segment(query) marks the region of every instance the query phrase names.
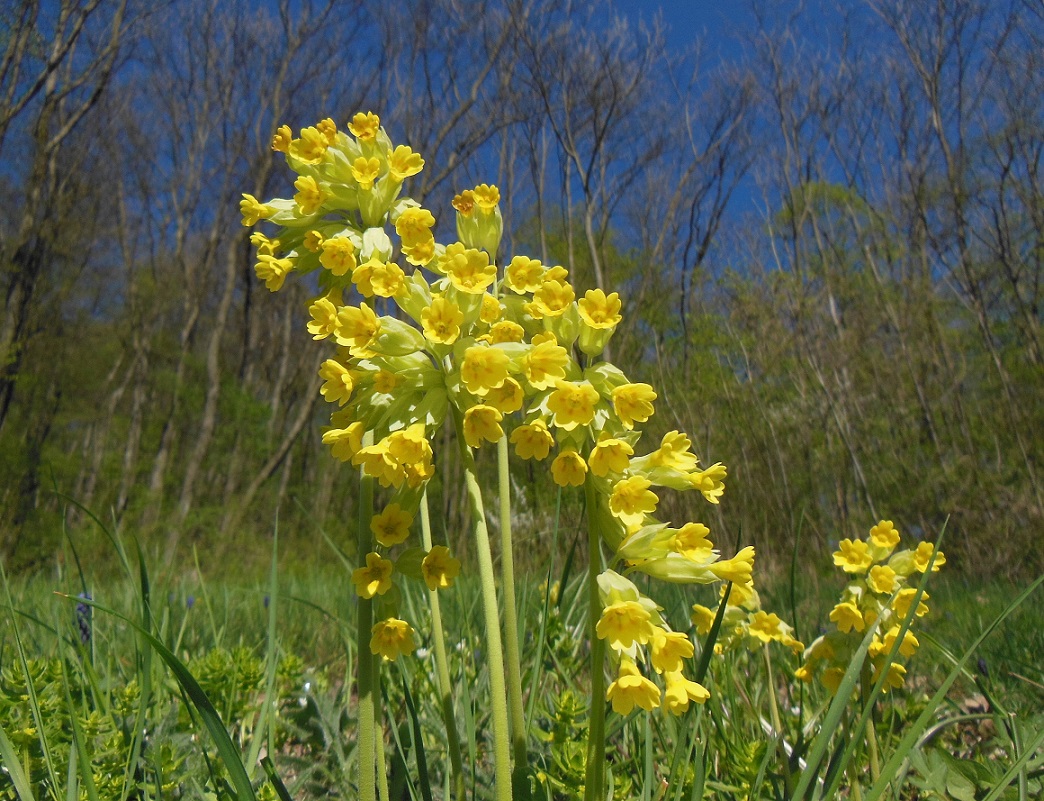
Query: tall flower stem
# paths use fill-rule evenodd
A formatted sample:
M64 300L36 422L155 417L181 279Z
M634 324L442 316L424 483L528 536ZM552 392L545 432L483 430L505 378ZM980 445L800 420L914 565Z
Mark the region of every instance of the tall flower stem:
M429 591L429 602L432 619L432 635L443 718L447 734L447 742L451 763L455 797L464 801L464 777L462 756L453 703L452 692L438 590ZM432 544L429 508L426 490L421 499L420 509L422 544L425 551L431 551Z
M585 801L602 801L604 797L605 725L606 695L604 670L605 644L597 635L596 629L601 610L597 578L601 571L601 538L595 529L593 512L596 494L591 475L589 473L585 485L585 502L588 527L588 548L589 552L588 579L589 610L588 630L591 658L591 703L588 725L588 740L585 781Z
M521 773L528 763L525 719L522 698L521 668L514 580L508 439L505 435L498 440L498 472L501 545L501 584L504 609L504 627L507 668L509 708L512 737L512 743L515 771Z
M482 495L477 479L477 471L473 456L464 439L462 415L456 411L455 416L456 430L464 473L465 483L473 518L486 630L495 762L496 801L508 801L512 798L510 742L508 708L505 681L505 671L494 569Z
M358 730L357 741L359 772L358 785L358 798L362 801L376 801L375 767L376 753L376 721L374 695L375 660L369 646L369 638L373 623L373 605L371 600L357 597L357 655ZM357 539L357 555L361 557L371 550L371 533L370 526L373 513L374 479L360 470L360 494ZM363 441L364 446L373 445L373 432L366 432Z

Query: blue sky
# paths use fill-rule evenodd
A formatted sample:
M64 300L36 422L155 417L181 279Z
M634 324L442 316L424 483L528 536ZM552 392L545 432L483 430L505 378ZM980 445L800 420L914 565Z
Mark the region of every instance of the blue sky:
M683 49L697 39L702 38L709 55L719 52L724 59L731 59L739 56L739 31L754 25L754 18L748 3L742 0L632 0L618 5L618 9L633 19L650 19L659 11L667 27L667 45L672 48Z

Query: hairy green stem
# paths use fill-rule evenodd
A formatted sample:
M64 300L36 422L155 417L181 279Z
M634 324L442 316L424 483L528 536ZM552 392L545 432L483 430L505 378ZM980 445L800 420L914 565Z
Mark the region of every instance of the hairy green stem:
M374 730L376 735L375 754L376 759L377 791L379 801L390 801L390 794L388 780L388 773L386 761L384 727L384 706L381 693L381 657L375 655L372 657L373 663L375 694L374 692L375 720Z
M450 757L455 797L462 800L465 791L462 754L453 705L452 691L438 591L429 591L429 601L432 619L432 635L443 719L447 735L447 744ZM432 545L430 518L426 489L421 498L420 511L422 544L425 551L431 551Z
M768 692L770 709L770 714L774 735L782 737L782 726L775 691L776 686L775 684L769 646L766 642L763 648L764 659L766 667Z
M376 727L374 693L375 660L369 646L369 639L373 623L373 605L371 600L357 597L357 661L358 725L357 741L359 772L358 785L358 798L362 801L376 801L375 769L376 749ZM371 548L371 533L370 526L373 513L374 479L360 470L360 494L357 539L357 557L364 558ZM373 432L366 432L363 441L364 446L373 445Z
M585 801L604 801L605 726L606 696L604 669L605 643L597 636L596 629L601 609L597 578L601 571L601 541L593 522L593 513L595 494L592 478L589 474L585 483L586 514L588 526L588 547L589 553L588 576L588 590L589 600L588 623L591 657L591 704L589 716L587 756L585 778Z
M495 576L483 501L474 458L464 439L462 418L459 412L455 415L456 430L474 526L486 630L494 747L496 796L497 801L509 801L512 797L510 741L505 671Z
M522 697L520 654L514 581L508 440L505 434L498 440L498 458L499 502L501 541L501 584L504 609L505 651L507 666L508 691L513 753L516 772L525 767L528 762L525 719Z

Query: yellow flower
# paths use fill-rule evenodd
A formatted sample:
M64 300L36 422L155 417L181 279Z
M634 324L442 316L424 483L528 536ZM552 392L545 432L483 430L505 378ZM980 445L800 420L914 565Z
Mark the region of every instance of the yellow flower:
M673 429L662 437L660 448L650 455L650 460L653 465L667 467L686 472L694 470L699 460L690 450L691 444L688 436Z
M292 140L289 146L288 155L296 160L309 165L317 165L324 160L329 146L329 142L324 134L317 127L308 127L301 130L299 139Z
M392 394L401 382L400 376L395 373L384 370L379 370L374 377L373 386L374 392L381 394Z
M373 311L364 302L357 307L353 306L345 306L339 310L337 320L337 329L335 333L337 344L349 347L355 351L365 350L377 336L381 328L381 323Z
M915 635L909 630L907 630L899 647L898 652L903 656L908 658L913 656L919 646L919 642ZM885 635L882 645L882 653L887 654L893 646L898 636L900 628L897 624L891 628Z
M325 238L321 232L313 229L307 232L303 240L303 246L312 253L319 253Z
M523 341L525 332L521 325L511 320L502 320L492 325L490 329L490 338L491 344L496 344L512 342L513 343L519 343Z
M928 569L928 565L934 551L934 547L932 543L928 542L921 542L913 553L914 566L919 572L923 573ZM937 555L932 565L932 572L938 572L941 566L947 562L944 553L940 551Z
M361 448L356 452L352 459L352 463L362 467L364 473L377 479L382 486L387 487L400 487L407 476L402 465L390 452L387 441L383 441L374 445Z
M672 673L682 670L682 660L692 658L694 654L694 647L690 639L680 632L666 631L659 627L654 627L651 643L651 661L654 669L659 673Z
M405 286L405 275L402 269L393 262L383 262L377 256L373 257L353 272L353 280L363 294L369 296L363 289L363 280L356 280L356 274L366 266L365 282L372 295L388 298L397 296Z
M319 375L325 382L320 389L321 395L329 402L336 402L342 406L350 399L354 386L352 377L348 369L339 362L333 359L328 359L320 366Z
M468 409L465 413L463 425L465 441L470 448L479 448L484 441L497 442L503 435L503 431L500 425L503 416L501 412L493 406L478 404Z
M390 433L386 440L389 451L400 464L416 463L430 460L433 454L431 446L426 436L424 423L420 422Z
M367 191L372 190L374 183L379 175L381 165L379 160L375 157L366 158L365 156L359 156L353 161L351 169L352 176L358 182L360 190Z
M294 200L301 214L307 216L315 214L330 195L327 191L321 188L312 176L302 176L297 179L294 184L298 191L294 196Z
M490 326L498 321L502 313L501 305L497 299L489 293L485 293L482 297L480 311L480 320Z
M370 529L379 544L386 547L390 547L403 543L408 537L410 528L413 522L413 517L407 512L402 509L398 503L393 502L387 505L382 512L371 518Z
M621 302L618 293L614 292L607 296L602 289L594 289L586 292L585 297L578 302L579 317L589 326L596 329L609 329L614 327L623 319L620 314Z
M892 606L898 617L904 619L908 616L910 607L917 592L916 588L908 587L900 590L897 594ZM924 601L929 599L929 594L926 592L922 594L922 600L918 605L915 615L917 617L922 617L927 614L929 610Z
M805 683L810 683L813 678L813 671L809 665L801 665L794 673L795 678Z
M894 570L887 566L878 565L871 568L867 577L867 585L874 592L880 594L890 594L896 589L896 574Z
M707 537L710 532L708 527L700 523L693 522L686 524L676 532L671 541L669 546L671 550L694 562L702 563L708 561L712 556L713 545ZM734 597L732 603L736 603Z
M587 471L587 466L582 457L574 450L564 450L553 460L551 469L554 482L560 486L581 486L584 482Z
M308 310L311 318L307 325L308 332L313 335L313 340L321 341L333 334L336 328L336 319L338 308L329 295L317 299L310 305Z
M731 581L737 585L749 585L752 581L751 577L755 552L753 546L746 546L732 559L720 561L709 566L710 571L722 581Z
M519 426L512 432L510 442L515 445L516 453L521 459L531 459L544 460L548 455L551 447L554 443L554 439L543 420L537 419L531 424Z
M266 219L275 213L275 209L271 206L260 202L252 195L243 192L239 206L242 217L242 223L245 227L255 225L260 219Z
M482 397L491 389L502 386L508 376L509 358L506 352L499 348L484 346L473 346L466 349L460 370L461 378L470 393Z
M339 236L323 240L319 246L321 252L319 258L320 264L334 275L340 277L354 270L357 264L354 245L348 237Z
M425 163L423 158L409 147L404 145L399 145L388 155L389 171L392 179L397 182L402 182L405 178L414 176L422 170Z
M705 703L710 697L709 691L700 684L687 679L681 672L668 672L665 678L666 686L663 701L663 708L673 714L680 715L686 711L690 701L699 704Z
M424 335L429 341L439 344L451 344L456 341L460 334L460 326L465 318L457 305L444 296L435 295L431 305L423 309L421 313L421 322Z
M609 645L616 650L628 649L635 643L646 644L653 638L655 629L649 612L639 601L627 600L608 605L603 610L596 627L596 633L599 639L607 640Z
M593 475L604 477L610 473L621 473L628 468L629 458L633 453L633 449L626 441L608 437L599 440L591 452L588 462Z
M288 125L280 125L277 129L271 140L271 150L277 152L288 153L292 137L292 132Z
M330 118L326 118L317 123L316 128L324 137L330 146L334 145L337 140L337 127L335 122Z
M569 362L569 355L565 348L561 347L553 339L539 342L533 342L533 348L521 359L521 365L527 380L534 389L543 390L555 385L557 381L564 379L565 375L565 369Z
M402 243L402 250L409 263L419 266L425 266L434 256L434 239L430 229L434 226L435 220L430 211L417 207L411 207L404 210L396 220L395 227Z
M525 309L533 318L555 317L564 313L569 307L575 297L573 289L569 283L552 280L547 280L546 276L540 286L534 293L532 302L525 304Z
M610 511L628 527L640 525L646 515L654 512L659 500L655 493L650 490L651 482L640 476L634 476L620 481L614 485L609 501Z
M438 261L439 269L448 276L453 286L463 293L481 295L496 279L496 265L490 263L488 252L466 247L460 242L449 245Z
M899 543L900 539L899 533L895 528L892 521L888 520L883 520L870 529L870 541L874 548L891 550Z
M593 419L599 398L597 390L588 382L572 382L561 380L555 380L555 389L548 398L547 407L553 414L553 423L564 430L571 430L580 425L589 425Z
M540 261L523 256L515 256L505 270L505 282L509 289L518 294L533 292L540 288L545 270Z
M451 556L449 549L445 546L435 544L423 560L421 567L422 573L429 590L434 591L438 589L447 589L451 587L460 570L461 565L460 561Z
M393 563L389 560L383 559L379 554L371 552L366 555L366 566L354 570L351 579L355 585L357 594L363 599L371 599L376 595L384 595L392 586L391 576L393 571Z
M482 213L491 213L499 202L500 196L499 189L494 185L480 184L473 189L473 196L475 204Z
M653 413L653 402L657 396L650 385L643 383L629 383L616 388L612 392L612 401L615 413L625 428L632 429L635 422L646 422Z
M823 684L832 694L836 694L838 690L845 673L845 669L838 667L832 667L825 670L821 678Z
M259 231L253 231L250 236L250 241L257 249L258 255L275 255L280 246L280 241L277 239L269 239L266 235Z
M371 112L359 112L354 115L352 119L348 124L349 131L361 142L371 142L376 138L380 125L379 116Z
M858 607L853 602L841 602L834 607L829 616L829 620L837 625L838 630L846 634L854 630L861 633L865 627L864 619Z
M863 572L869 568L873 561L868 545L865 541L859 540L854 541L846 538L840 541L839 550L833 553L833 561L835 566L840 566L846 573L858 573Z
M468 218L473 212L475 204L474 192L471 190L464 190L454 197L451 202L452 207L461 215Z
M762 610L755 612L748 625L748 630L751 635L763 643L768 643L782 638L784 632L781 627L782 620L774 613L767 613Z
M330 446L333 457L345 462L352 460L357 452L361 449L364 430L364 424L360 421L352 423L345 428L332 428L325 431L322 436L322 443Z
M292 271L294 264L291 258L278 258L268 255L259 255L254 269L258 278L264 282L267 289L272 292L278 291L283 285L288 274Z
M701 635L705 635L709 633L716 615L716 611L699 604L694 604L692 607L691 621Z
M514 378L507 377L501 387L490 389L484 399L486 403L495 407L504 414L511 414L521 409L523 402L523 391L521 386Z
M707 501L717 504L724 491L723 479L727 476L727 468L719 462L704 470L691 473L689 479L691 486L702 494Z
M637 706L647 711L654 709L660 703L660 691L658 687L643 676L633 662L625 660L620 663L618 678L610 684L607 690L606 699L612 702L613 711L622 715L628 714Z
M902 665L895 663L888 664L888 673L881 692L887 692L891 689L901 687L904 683L906 669ZM885 660L882 658L874 662L874 670L871 679L872 682L876 682L880 677Z
M390 618L379 622L373 626L370 644L370 651L375 655L381 655L383 659L390 661L394 660L400 656L412 653L415 648L414 631L410 625L401 619Z

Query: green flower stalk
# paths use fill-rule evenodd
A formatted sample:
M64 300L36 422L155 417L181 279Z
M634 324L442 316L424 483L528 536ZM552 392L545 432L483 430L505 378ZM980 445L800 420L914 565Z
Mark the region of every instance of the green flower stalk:
M509 455L507 436L502 436L498 441L498 477L501 547L501 585L503 593L505 644L512 746L516 774L521 776L528 763L526 726L522 698L521 668L514 575L511 513Z
M509 745L509 723L505 671L493 564L484 506L473 456L463 436L459 436L460 449L464 470L466 488L472 513L479 568L486 633L486 647L488 651L490 687L496 774L496 797L501 801L510 801L512 796ZM462 434L463 422L458 420L458 432Z
M428 594L432 620L432 635L441 705L447 736L447 745L450 757L455 798L464 799L464 776L460 742L454 710L451 679L450 678L441 611L436 582L431 582L436 586L429 586ZM433 549L427 492L422 495L420 507L422 547L430 553Z
M357 670L358 713L359 727L357 742L359 771L358 790L360 801L376 801L375 769L377 737L375 699L375 660L368 648L362 647L362 640L372 627L372 601L360 596L357 600L358 659ZM373 507L373 478L362 472L360 478L360 492L357 543L357 553L369 552L371 541L370 529ZM372 441L372 434L367 434L362 441Z

